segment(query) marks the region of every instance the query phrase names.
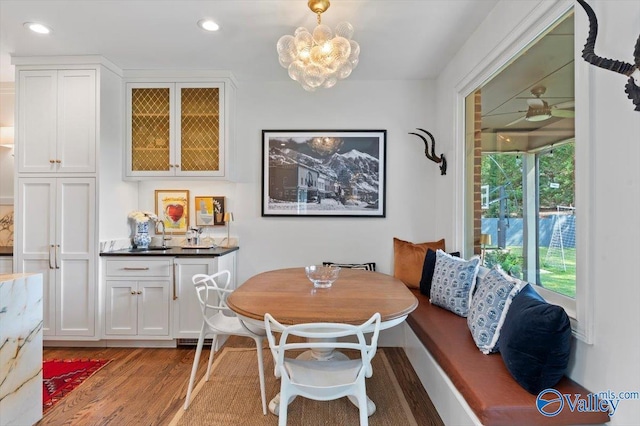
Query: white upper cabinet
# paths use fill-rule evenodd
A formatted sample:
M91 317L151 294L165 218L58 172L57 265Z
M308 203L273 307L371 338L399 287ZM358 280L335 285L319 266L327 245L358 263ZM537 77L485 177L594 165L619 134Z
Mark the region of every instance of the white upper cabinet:
M232 130L230 114L234 89L230 82L221 80L202 82L130 82L126 84L126 164L125 177L132 179L175 177L201 178L232 180L231 170L233 161Z
M72 70L19 70L18 119L16 154L18 173L96 173L96 70Z

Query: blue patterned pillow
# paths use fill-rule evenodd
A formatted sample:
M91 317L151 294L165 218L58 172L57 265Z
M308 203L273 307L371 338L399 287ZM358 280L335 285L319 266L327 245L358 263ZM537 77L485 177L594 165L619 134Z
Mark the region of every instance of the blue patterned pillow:
M462 317L466 317L469 309L471 297L479 268L480 258L474 257L467 261L450 255L441 250L437 250L436 255L436 262L432 282L430 298L431 303L444 308Z
M487 354L498 351L497 344L500 332L512 300L519 292L523 286L521 281L508 276L500 269L492 269L488 274L479 278L467 318L467 323L476 344L483 353Z

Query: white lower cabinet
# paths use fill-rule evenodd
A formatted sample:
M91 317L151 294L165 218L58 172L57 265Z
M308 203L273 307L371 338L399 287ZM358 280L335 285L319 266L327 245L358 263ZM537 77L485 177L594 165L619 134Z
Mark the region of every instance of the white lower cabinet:
M173 316L173 338L188 339L198 338L203 321L201 309L192 278L196 274L205 274L210 275L223 270L229 270L231 274L230 288L236 288L236 252L232 252L223 256L211 258L205 258L187 257L174 259L175 277L175 291Z
M15 221L15 253L18 273L43 273L43 331L45 340L94 340L98 338L96 324L97 290L97 267L95 219L96 215L95 178L67 178L35 177L31 178L19 178Z
M193 275L198 274L205 274L210 275L217 272L218 258L174 258L176 296L175 294L174 299L173 337L177 338L198 338L203 321L200 304L192 280Z
M206 274L210 275L222 270L229 270L231 274L231 287L236 288L236 251L216 257L169 257L161 256L129 257L106 257L103 264L104 274L104 338L108 340L152 340L193 339L198 338L203 321L200 306L192 280L194 274Z
M170 280L146 280L142 281L116 280L106 281L106 303L105 334L109 336L161 336L168 337L170 332Z
M107 258L104 265L105 275L105 327L104 334L106 339L170 339L171 298L172 278L172 258L117 258Z

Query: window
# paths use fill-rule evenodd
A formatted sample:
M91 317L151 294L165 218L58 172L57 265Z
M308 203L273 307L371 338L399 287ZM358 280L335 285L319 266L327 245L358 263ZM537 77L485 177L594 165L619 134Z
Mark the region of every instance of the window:
M466 98L466 193L465 245L468 251L478 255L484 249L484 264L489 267L498 264L508 273L536 285L538 290L549 302L563 305L571 317L575 318L576 276L576 221L579 215L575 202L574 50L573 13L568 13L489 80ZM481 234L489 234L491 243L480 247Z
M539 209L538 216L539 275L536 280L537 284L547 289L575 299L576 289L576 238L575 177L575 164L574 142L547 149L537 155Z
M529 154L534 173L525 169L527 162L523 157L528 154L499 153L482 153L481 188L486 188L486 205L481 212L481 233L491 235L492 245L486 250L485 265L489 267L498 264L508 273L544 288L574 299L576 282L575 227L576 210L575 206L574 141ZM534 226L525 226L525 218L538 218ZM537 186L534 191L527 192L522 189L533 185Z

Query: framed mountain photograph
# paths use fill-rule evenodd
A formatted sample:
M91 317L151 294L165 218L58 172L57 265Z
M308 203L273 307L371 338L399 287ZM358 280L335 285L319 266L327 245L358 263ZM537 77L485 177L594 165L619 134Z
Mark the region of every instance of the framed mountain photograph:
M262 130L262 216L385 217L385 200L386 130Z

